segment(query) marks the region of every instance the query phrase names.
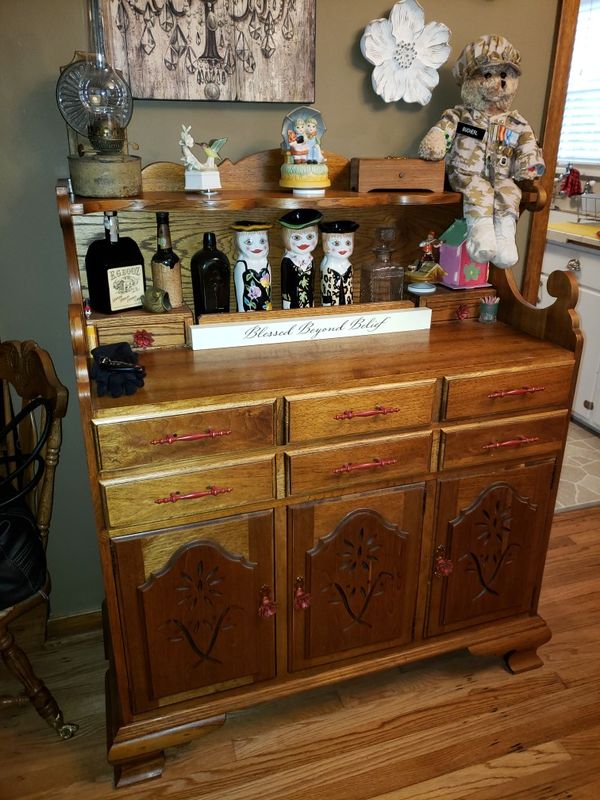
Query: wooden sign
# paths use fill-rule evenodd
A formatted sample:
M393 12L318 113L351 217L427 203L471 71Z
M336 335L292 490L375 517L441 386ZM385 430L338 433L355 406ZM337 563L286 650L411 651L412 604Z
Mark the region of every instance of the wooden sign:
M310 342L341 338L377 335L429 329L431 324L431 308L416 308L410 304L404 307L388 303L374 311L374 304L365 306L312 309L219 315L208 315L200 319L199 324L190 327L192 349L197 350L263 345L287 344L295 342Z
M170 0L160 3L141 3L130 0L100 0L107 58L110 64L124 73L135 98L187 100L314 103L316 0L198 0L194 3Z

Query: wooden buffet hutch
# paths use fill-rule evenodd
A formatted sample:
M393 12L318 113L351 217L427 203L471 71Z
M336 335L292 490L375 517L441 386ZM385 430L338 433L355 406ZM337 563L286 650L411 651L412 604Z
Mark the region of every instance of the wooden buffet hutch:
M88 372L90 343L82 310L85 251L90 240L102 234L102 210L118 211L122 233L133 235L149 257L155 247L155 211L170 210L174 246L186 266L206 230L216 231L219 246L227 250L229 224L240 218L274 221L293 206L319 207L325 219L352 218L360 223L354 259L357 285L378 225L395 224L399 232L399 259L406 262L429 229L439 231L460 214L460 195L445 192L361 193L349 191L349 161L330 156L334 184L323 199L299 199L278 189L279 151L270 151L221 167L224 190L211 198L183 192L181 166L165 164L146 167L141 197L114 200L70 197L64 181L56 189L71 285L70 317L81 411L106 592L108 756L118 786L162 774L164 749L221 726L228 711L321 685L465 647L474 653L502 655L515 673L542 664L535 651L552 635L536 609L582 340L575 311L577 285L571 274L555 272L548 283L556 302L540 311L521 300L510 273L492 268L491 278L500 299L498 324L485 325L455 316L461 293L447 293L434 311L431 330L364 338L193 352L176 337L140 353L147 383L136 394L117 399L98 397ZM281 251L276 224L271 234L271 261L276 279ZM159 317L139 314L132 323L151 330ZM192 303L188 272L183 295Z

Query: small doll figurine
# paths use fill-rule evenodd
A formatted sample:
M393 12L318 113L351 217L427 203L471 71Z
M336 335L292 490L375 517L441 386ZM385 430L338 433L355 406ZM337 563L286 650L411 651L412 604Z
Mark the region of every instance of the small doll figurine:
M434 254L434 248L439 248L441 243L435 236L435 232L430 231L424 240L419 243L419 247L422 249L423 253L419 261L420 266L427 264L433 265L436 261Z
M322 246L325 254L320 266L321 274L321 293L323 306L350 305L353 301L353 281L352 266L349 259L353 252L354 244L354 232L360 227L357 223L347 220L320 223L320 228L322 235Z
M310 209L295 209L278 219L282 229L283 241L285 249L281 263L281 278L282 304L284 309L314 307L313 251L318 243L318 224L322 218L320 212Z
M270 223L251 221L238 221L231 226L235 232L236 252L236 258L234 268L234 281L238 312L259 311L268 311L272 309L271 292L271 269L268 261L269 245L267 231L272 227Z

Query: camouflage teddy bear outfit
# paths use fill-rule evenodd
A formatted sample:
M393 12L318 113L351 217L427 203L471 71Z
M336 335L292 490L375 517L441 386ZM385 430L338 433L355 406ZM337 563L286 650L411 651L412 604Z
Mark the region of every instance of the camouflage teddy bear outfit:
M530 177L532 168L538 175L543 163L541 152L532 129L525 119L516 111L490 116L481 111L461 105L444 112L436 127L442 130L448 142L447 173L451 187L456 191L464 193L464 215L474 220L480 217L511 214L517 219L522 192L514 181Z

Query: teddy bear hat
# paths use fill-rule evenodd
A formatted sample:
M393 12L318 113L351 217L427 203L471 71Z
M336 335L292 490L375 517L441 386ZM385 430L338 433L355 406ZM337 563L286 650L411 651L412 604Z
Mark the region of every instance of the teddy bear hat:
M504 37L500 35L485 35L466 45L459 57L453 69L453 75L460 85L464 80L470 78L476 71L489 66L507 65L513 67L519 76L521 72L520 64L521 58L519 51Z

